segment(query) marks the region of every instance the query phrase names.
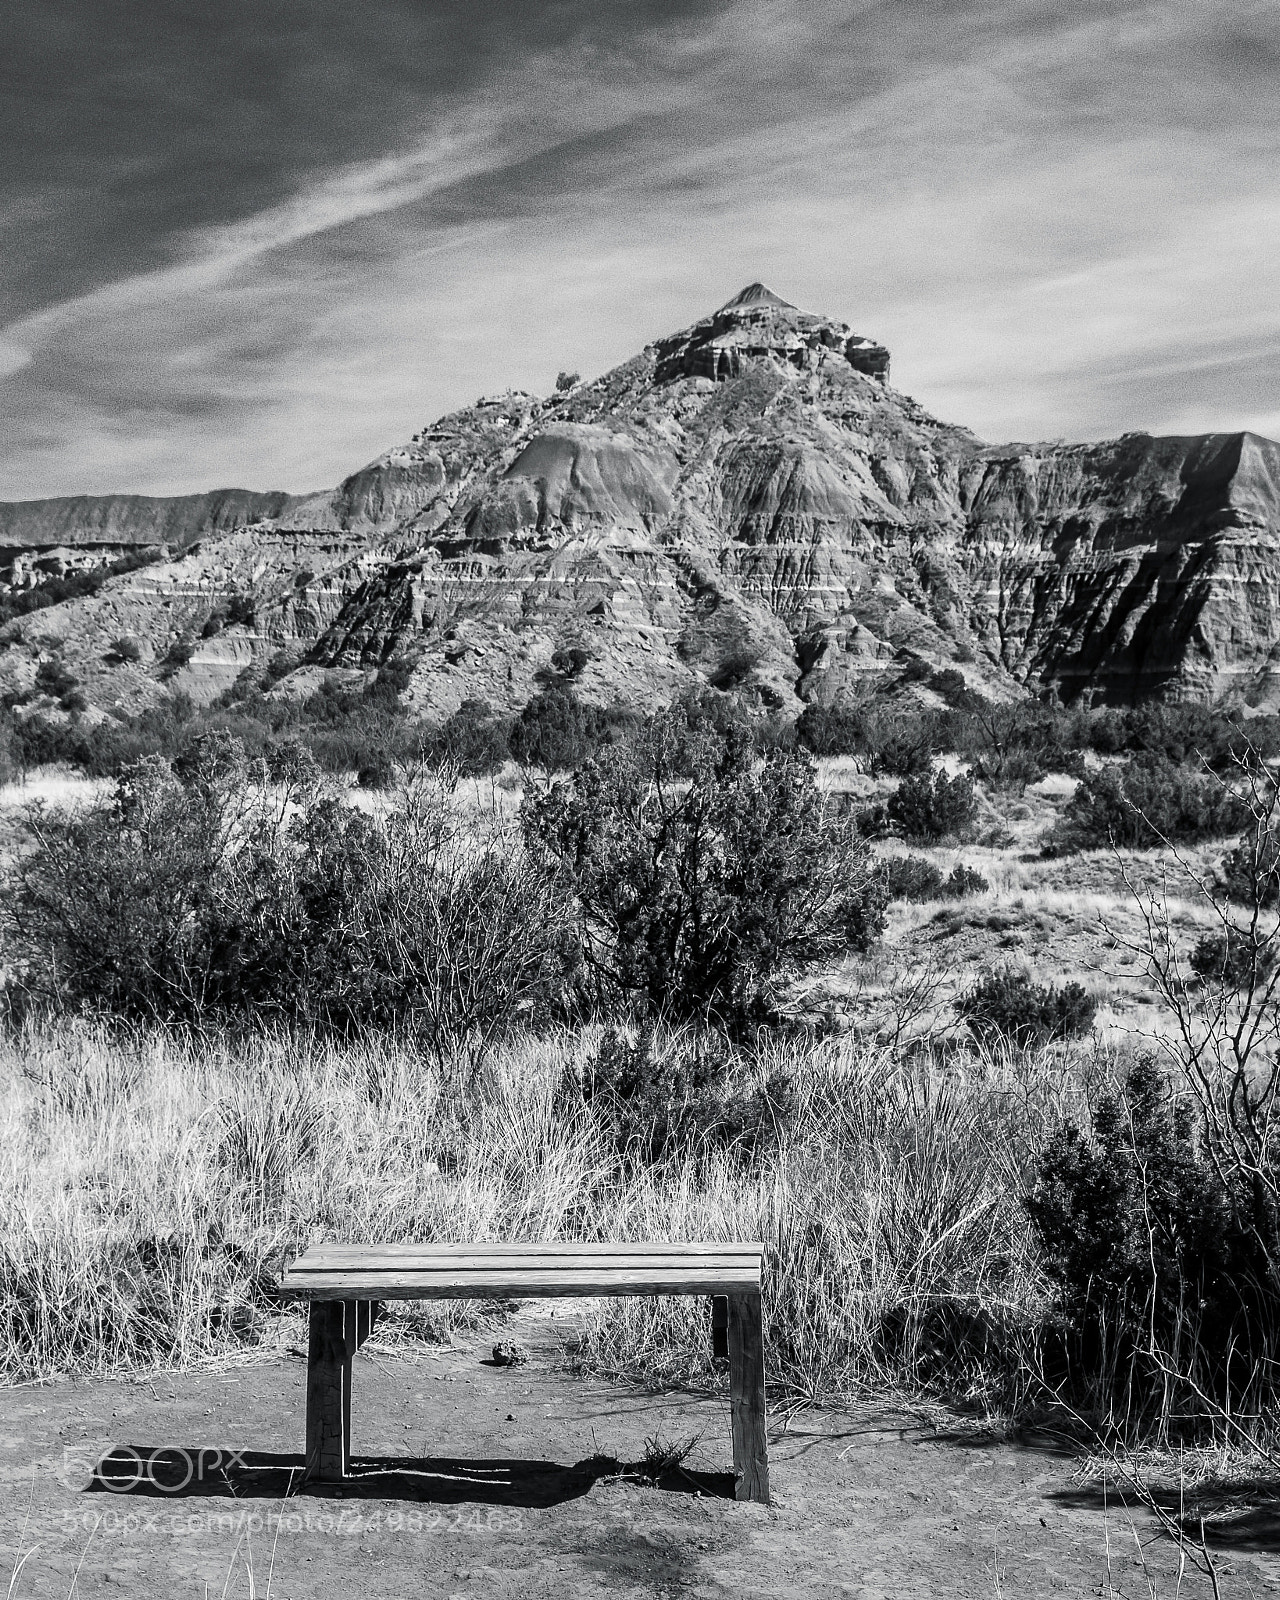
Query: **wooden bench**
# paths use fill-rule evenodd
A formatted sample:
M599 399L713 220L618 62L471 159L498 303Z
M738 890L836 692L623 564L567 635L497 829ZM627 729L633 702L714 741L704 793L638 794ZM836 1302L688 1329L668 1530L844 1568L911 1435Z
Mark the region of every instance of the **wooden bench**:
M314 1245L295 1261L281 1278L281 1295L311 1301L308 1353L306 1467L307 1479L336 1483L348 1475L350 1465L352 1355L372 1330L383 1301L397 1299L687 1295L710 1296L715 1353L729 1357L731 1425L737 1499L769 1503L761 1296L762 1247L758 1244L438 1244L424 1245Z

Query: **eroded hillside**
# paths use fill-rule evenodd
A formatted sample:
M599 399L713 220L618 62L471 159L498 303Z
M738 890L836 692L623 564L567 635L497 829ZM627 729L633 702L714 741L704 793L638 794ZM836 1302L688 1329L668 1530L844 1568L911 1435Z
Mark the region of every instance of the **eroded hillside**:
M108 550L150 548L154 563L6 623L0 667L11 693L32 695L39 664L55 655L96 708L137 707L175 687L208 701L269 657L282 693L340 668L355 676L395 658L413 664L406 701L421 714L443 716L474 696L515 708L533 693L555 650L573 647L586 662L574 686L583 699L647 706L698 680L749 693L764 707L791 710L919 676L918 661L957 669L972 686L1003 699L1034 683L1121 702L1153 692L1277 705L1271 658L1280 642L1276 595L1280 530L1280 446L1249 434L1160 439L1137 433L1104 444L987 446L963 428L940 422L888 384L889 352L837 321L801 312L755 284L716 313L588 384L575 383L546 400L512 391L444 417L327 493L303 497L228 493L179 501L41 502L41 509L0 507L11 563L11 595Z

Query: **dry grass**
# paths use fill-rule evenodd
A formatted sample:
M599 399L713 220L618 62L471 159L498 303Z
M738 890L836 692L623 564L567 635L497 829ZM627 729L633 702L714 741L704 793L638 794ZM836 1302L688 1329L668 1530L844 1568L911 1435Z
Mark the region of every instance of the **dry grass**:
M566 1115L556 1093L566 1070L596 1046L593 1031L519 1041L495 1056L482 1078L469 1084L384 1042L337 1048L298 1038L180 1043L159 1034L119 1040L90 1027L63 1027L8 1039L0 1049L0 1296L6 1309L0 1356L8 1379L188 1364L299 1338L301 1323L271 1310L270 1285L288 1255L316 1236L353 1240L762 1238L769 1247L768 1334L774 1384L796 1397L823 1398L864 1385L942 1389L983 1403L1007 1404L1018 1387L1044 1297L1018 1195L1049 1116L1079 1095L1078 1077L1058 1060L1036 1069L974 1058L964 1070L904 1066L846 1042L801 1055L767 1050L751 1070L794 1072L800 1101L791 1134L753 1170L731 1152L701 1150L654 1170L629 1166L582 1111ZM578 1357L593 1366L688 1382L715 1379L704 1305L668 1299L593 1308ZM478 1308L450 1301L392 1323L391 1334L441 1337Z

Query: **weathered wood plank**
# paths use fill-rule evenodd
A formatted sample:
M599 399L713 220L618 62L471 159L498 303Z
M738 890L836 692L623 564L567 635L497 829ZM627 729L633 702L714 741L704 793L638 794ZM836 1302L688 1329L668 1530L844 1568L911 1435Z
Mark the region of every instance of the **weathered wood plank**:
M402 1273L407 1272L470 1272L537 1271L546 1274L593 1274L611 1271L637 1273L698 1272L704 1275L725 1271L760 1270L761 1257L745 1255L683 1257L671 1255L633 1256L613 1259L601 1257L486 1256L482 1254L445 1258L417 1255L398 1258L361 1256L353 1252L350 1256L318 1258L295 1264L287 1270L290 1277L346 1271Z
M340 1299L313 1303L310 1312L306 1406L306 1478L322 1481L340 1481L346 1474L349 1464L350 1397L350 1360L346 1332L346 1307Z
M764 1355L761 1298L758 1292L732 1295L728 1297L728 1349L730 1368L731 1423L737 1499L769 1503L769 1484Z
M548 1275L591 1275L614 1272L626 1274L699 1273L703 1275L761 1270L761 1256L739 1255L683 1257L671 1255L634 1256L619 1258L594 1257L486 1256L479 1254L446 1258L419 1255L396 1258L353 1255L344 1257L324 1257L294 1264L288 1270L287 1277L304 1277L316 1273L351 1271L391 1274L413 1272L450 1274L481 1271L491 1273L533 1271Z
M734 1294L759 1289L759 1268L740 1267L712 1272L698 1269L650 1271L596 1270L589 1273L557 1272L504 1268L493 1271L346 1271L285 1275L278 1290L285 1297L316 1300L339 1298L386 1299L619 1296Z
M764 1246L759 1242L718 1241L586 1242L530 1242L524 1243L448 1241L444 1242L370 1243L328 1242L311 1246L294 1265L314 1260L349 1257L397 1259L420 1255L445 1259L474 1255L513 1257L537 1256L556 1257L583 1257L598 1256L613 1258L670 1254L679 1256L762 1255Z

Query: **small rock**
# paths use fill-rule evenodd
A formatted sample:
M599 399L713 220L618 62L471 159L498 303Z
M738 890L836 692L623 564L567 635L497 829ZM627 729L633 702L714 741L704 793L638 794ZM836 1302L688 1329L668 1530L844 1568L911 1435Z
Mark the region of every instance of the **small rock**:
M498 1343L493 1347L492 1358L495 1365L504 1366L517 1366L525 1364L528 1359L528 1352L522 1345L515 1341L503 1341Z

